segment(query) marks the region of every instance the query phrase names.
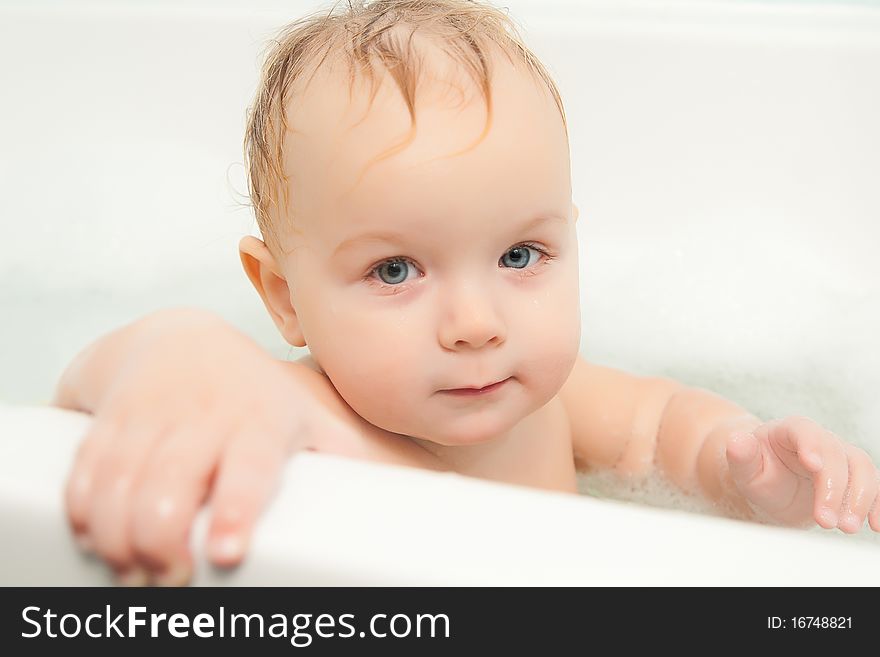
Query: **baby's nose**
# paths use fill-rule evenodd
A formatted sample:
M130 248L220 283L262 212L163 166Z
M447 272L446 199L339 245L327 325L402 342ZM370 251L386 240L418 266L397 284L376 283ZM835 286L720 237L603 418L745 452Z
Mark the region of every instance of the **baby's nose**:
M490 290L477 284L463 283L448 291L440 311L441 315L439 337L441 344L448 349L459 349L463 347L479 348L489 343L502 343L506 335L505 324Z

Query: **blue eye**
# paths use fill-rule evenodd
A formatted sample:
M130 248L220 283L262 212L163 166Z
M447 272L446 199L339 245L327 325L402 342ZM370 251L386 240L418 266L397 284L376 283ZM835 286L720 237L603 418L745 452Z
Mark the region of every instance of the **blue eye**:
M522 244L508 250L502 257L499 262L504 263L505 259L508 255L512 255L511 262L511 268L521 269L525 268L530 262L530 258L529 251L538 251L529 245Z
M406 276L409 266L407 262L403 260L393 260L383 263L376 267L375 271L379 274L380 279L385 283L391 285L397 285L406 280ZM388 274L387 279L383 272Z

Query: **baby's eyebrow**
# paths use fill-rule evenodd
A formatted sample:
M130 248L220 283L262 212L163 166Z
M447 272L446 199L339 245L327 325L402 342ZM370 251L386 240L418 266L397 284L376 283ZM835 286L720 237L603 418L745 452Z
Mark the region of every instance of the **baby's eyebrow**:
M374 241L390 243L399 246L403 246L405 242L404 236L400 233L389 231L371 231L345 240L337 246L332 255L334 257L344 250L352 248L362 243Z
M551 213L541 213L523 223L518 230L521 232L526 232L548 223L560 223L564 224L567 222L567 218L563 215L559 215Z
M332 255L334 257L344 250L351 248L365 242L384 242L399 246L405 246L406 242L406 238L403 234L393 231L369 231L345 240L337 246ZM520 232L526 232L546 223L555 222L565 223L568 220L563 216L548 213L535 216L525 222L519 229Z

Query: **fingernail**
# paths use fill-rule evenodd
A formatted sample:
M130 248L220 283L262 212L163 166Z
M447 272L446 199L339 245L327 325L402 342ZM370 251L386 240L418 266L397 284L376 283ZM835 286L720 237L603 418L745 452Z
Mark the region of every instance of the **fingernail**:
M854 532L860 530L861 523L856 515L852 513L847 513L841 521L841 525L843 525L848 529Z
M243 556L244 550L244 542L242 538L239 534L227 534L212 541L209 548L210 556L211 560L225 563L237 561Z
M149 576L145 569L138 567L134 567L132 568L117 574L117 582L120 586L127 587L141 587L146 586L149 580Z
M828 509L824 509L820 516L823 524L827 526L827 528L831 528L837 526L837 515L832 510Z
M183 586L187 584L190 578L190 569L188 565L184 563L178 562L171 566L163 572L156 575L155 579L156 585L162 587Z

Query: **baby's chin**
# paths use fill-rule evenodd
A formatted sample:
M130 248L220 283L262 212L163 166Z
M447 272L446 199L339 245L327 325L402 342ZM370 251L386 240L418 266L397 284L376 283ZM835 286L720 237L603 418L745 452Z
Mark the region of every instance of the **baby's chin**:
M424 418L417 419L405 430L399 433L447 447L487 444L505 436L522 420L523 416L512 414L509 410L493 409L489 411L482 411L478 413L462 413L453 419L440 420L433 426L425 426Z

